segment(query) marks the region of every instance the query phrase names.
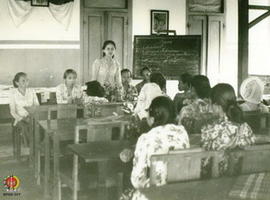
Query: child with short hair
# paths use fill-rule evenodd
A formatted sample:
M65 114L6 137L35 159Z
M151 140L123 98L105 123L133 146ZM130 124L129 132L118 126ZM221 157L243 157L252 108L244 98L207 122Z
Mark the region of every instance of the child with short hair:
M147 118L148 114L149 113L145 110L148 109L153 99L159 96L161 96L165 95L166 89L166 80L164 76L161 73L157 72L156 73L152 73L150 76L150 83L146 83L141 90L141 91L138 97L138 101L134 111L138 116L140 119Z
M145 84L150 82L150 78L151 72L150 68L146 67L143 67L140 72L140 73L143 78L143 80L139 83L136 85L136 90L137 88L138 94L139 94L142 88Z
M138 94L137 90L135 86L131 85L132 75L131 71L128 69L124 69L120 71L122 72L121 73L123 89L122 99L123 101L134 102L137 98Z
M69 69L65 71L63 77L64 81L65 82L57 86L56 91L57 104L66 104L79 103L82 98L82 90L80 85L76 83L77 77L77 73L73 69Z
M192 86L191 83L192 79L192 75L188 74L189 73L184 73L183 75L182 73L179 79L178 86L179 91L182 91L182 93L177 93L174 98L174 100L173 100L175 105L176 111L177 112L179 113L182 108L187 105L191 103L192 103L193 99L195 98L193 93L191 91Z

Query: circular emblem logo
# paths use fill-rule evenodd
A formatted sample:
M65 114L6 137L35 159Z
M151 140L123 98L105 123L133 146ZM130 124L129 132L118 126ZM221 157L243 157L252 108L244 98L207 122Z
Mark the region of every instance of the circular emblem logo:
M20 183L19 178L16 176L11 175L11 176L6 177L4 180L4 183L3 181L5 188L6 186L7 191L17 191L15 190L19 187Z

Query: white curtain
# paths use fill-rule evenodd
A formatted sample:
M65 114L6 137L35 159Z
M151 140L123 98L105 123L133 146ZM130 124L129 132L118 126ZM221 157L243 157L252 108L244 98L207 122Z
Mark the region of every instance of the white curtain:
M14 23L16 27L18 27L27 20L30 15L30 14L32 10L32 6L31 8L30 2L20 1L12 0L8 0L8 6L9 12Z
M31 7L30 1L25 2L25 1L12 0L8 0L8 7L10 15L16 27L18 27L26 21L29 17L32 12L36 7ZM66 28L64 29L68 31L71 20L73 12L73 8L74 2L70 2L65 4L59 5L57 5L50 3L48 8L42 8L45 9L49 9L50 12L55 20L61 24Z
M73 2L70 2L65 4L59 5L57 5L50 3L49 10L52 15L55 19L57 21L64 26L66 30L68 30L71 20L73 12Z

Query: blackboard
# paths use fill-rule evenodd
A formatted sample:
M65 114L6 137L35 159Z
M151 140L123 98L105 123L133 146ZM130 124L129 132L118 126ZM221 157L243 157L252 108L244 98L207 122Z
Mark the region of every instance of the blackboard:
M140 72L143 67L148 67L154 72L160 72L168 79L178 79L180 75L186 72L195 75L200 73L201 63L201 35L182 35L180 36L135 36L134 40L133 67L134 78L141 78Z

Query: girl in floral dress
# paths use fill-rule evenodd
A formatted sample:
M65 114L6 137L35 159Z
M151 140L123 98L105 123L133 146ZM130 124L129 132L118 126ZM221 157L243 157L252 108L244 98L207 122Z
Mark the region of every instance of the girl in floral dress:
M198 134L201 132L201 128L206 124L218 118L219 113L215 110L213 108L211 105L211 101L209 98L211 89L208 78L206 76L200 75L196 75L198 76L194 76L191 82L191 91L196 97L191 104L188 105L183 107L179 114L178 121L179 124L183 125L189 134Z
M168 98L169 97L161 96L155 98L152 102L149 108L149 116L147 119L148 124L153 128L149 132L141 135L138 140L135 150L133 164L133 169L131 175L131 183L135 189L145 188L150 186L148 173L150 165L150 159L152 155L157 154L164 154L169 152L169 150L190 148L189 139L187 133L184 127L180 125L175 125L175 118L176 116L173 101ZM144 199L141 194L138 190L131 189L131 190L126 191L126 193L122 195L121 199Z
M207 150L211 150L226 151L224 150L250 145L255 143L255 137L251 129L247 123L243 123L242 111L237 104L234 90L231 85L222 83L223 84L217 84L212 90L211 94L211 98L213 105L219 107L222 114L219 120L216 121L203 127L201 131L201 137L202 147ZM227 159L224 153L224 156L222 160L219 164L220 173L222 174L226 172L227 168ZM205 166L207 163L205 161Z

